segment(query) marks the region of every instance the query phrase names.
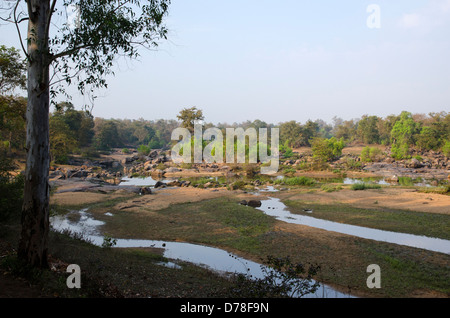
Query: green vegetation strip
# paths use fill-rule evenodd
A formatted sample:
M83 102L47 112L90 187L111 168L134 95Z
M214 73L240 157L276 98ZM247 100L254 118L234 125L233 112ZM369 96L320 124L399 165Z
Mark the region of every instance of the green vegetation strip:
M397 210L380 208L376 209L366 209L353 207L342 204L337 204L329 205L300 201L286 200L284 202L291 212L297 214L307 214L302 210L313 210L314 217L331 221L366 227L389 231L421 235L450 240L450 216L442 214Z

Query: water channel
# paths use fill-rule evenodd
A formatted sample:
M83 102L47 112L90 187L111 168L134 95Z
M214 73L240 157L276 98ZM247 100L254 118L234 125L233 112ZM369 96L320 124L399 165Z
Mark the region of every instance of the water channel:
M450 254L450 241L441 239L403 233L392 232L345 224L315 218L311 216L291 214L280 199L270 197L266 200L262 200L259 210L284 222L298 224L373 240L397 244ZM224 250L212 247L180 242L132 239L118 239L115 246L120 248L139 247L153 247L165 249L163 256L169 259L190 262L223 273L235 273L250 274L254 277L261 278L264 273L262 265L258 263L235 256ZM98 228L105 223L94 219L86 210L74 211L70 213L79 213L79 219L71 222L69 217L56 216L51 218L51 224L54 230L61 231L67 229L74 233L80 233L95 245L101 246L104 239ZM352 297L347 294L339 292L325 285L321 285L317 292L305 297L328 297L333 298ZM123 180L125 185L152 186L156 181L151 178L130 178ZM266 193L278 190L270 186L259 191ZM170 262L163 265L179 268L176 263ZM114 217L111 213L105 214Z
M229 273L248 274L258 278L264 277L264 266L258 263L239 257L221 249L207 246L180 242L132 239L117 239L115 247L120 248L143 247L151 247L160 248L164 250L163 256L174 261L162 264L163 265L175 268L182 268L176 264L176 260L179 260L192 263L220 273ZM72 233L77 233L82 234L83 238L95 245L102 246L104 239L100 232L99 227L105 223L103 221L95 220L85 209L80 211L73 211L65 216L55 216L50 219L53 230L60 232L68 230ZM321 284L315 293L306 295L305 298L349 298L353 296L335 290L328 286ZM72 214L78 214L79 218L77 221L70 221Z

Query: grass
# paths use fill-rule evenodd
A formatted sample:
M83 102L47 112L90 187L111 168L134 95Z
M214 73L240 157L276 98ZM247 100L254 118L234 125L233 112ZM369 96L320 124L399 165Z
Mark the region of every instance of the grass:
M352 184L351 189L352 190L359 191L357 190L375 189L380 189L381 187L381 185L377 184L363 183L360 182Z
M294 186L312 186L316 184L315 180L311 178L303 176L299 176L301 177L284 177L280 179L276 179L273 184L278 184Z
M325 192L331 192L338 191L342 189L342 186L339 185L325 184L321 186L321 190Z
M102 218L106 223L101 230L116 238L134 238L191 242L219 247L256 261L263 259L270 255L277 257L292 256L293 261L305 264L318 264L321 268L319 280L336 286L348 286L354 294L372 297L410 297L424 291L440 292L446 295L450 294L448 265L450 261L449 255L380 242L324 232L307 231L293 226L287 226L256 209L238 204L238 198L226 197L192 203L177 204L159 211L143 211L139 213L112 210L114 217ZM87 284L78 293L65 289L65 274L46 273L42 276L33 274L47 292L56 293L63 297L227 297L231 282L218 275L191 264L182 263L183 271L158 265L160 261L167 261L159 251L148 249L134 249L100 248L58 233L51 233L50 250L52 257L80 265ZM441 233L448 238L448 217L403 211L358 209L342 206L313 205L297 201L288 201L289 210L298 212L306 207L313 208L315 217L335 219L345 223L370 222L374 227L383 228L393 225L400 229L409 228L413 231L423 232L427 229ZM365 270L369 264L379 264L382 272L382 288L369 290L366 285L368 274ZM89 210L97 219L101 219L105 206L111 207L109 203L92 205ZM14 259L9 258L4 266L14 269ZM414 224L420 225L418 229L414 229ZM61 212L65 207L58 207Z
M426 288L444 293L450 293L449 287L445 280L449 275L445 269L450 259L448 255L347 236L338 236L329 240L312 236L308 232L281 230L279 222L256 209L239 205L237 198L218 198L211 200L175 205L163 210L147 214L115 211L115 218L104 219L107 223L104 230L116 237L122 237L182 241L219 247L245 256L256 261L271 255L278 257L294 256L294 261L302 263L319 264L321 268L319 280L342 286L350 286L353 292L362 292L372 296L407 297L419 289ZM411 232L435 234L448 237L448 219L443 216L391 210L371 210L352 208L343 206L307 205L301 202L286 202L292 211L301 210L305 207L313 208L315 216L352 224L369 225L378 228L404 230L409 228ZM368 290L365 284L368 275L365 268L370 264L378 264L382 268L384 287L380 290ZM425 280L427 276L434 277L430 283ZM436 277L444 277L440 282Z
M201 297L215 297L227 295L228 291L233 285L231 281L218 274L192 264L180 262L182 270L166 267L159 264L169 261L162 256L160 251L148 249L131 249L101 248L88 243L80 238L71 238L70 235L50 232L49 241L50 261L61 265L58 270L38 269L26 266L19 260L13 250L4 250L7 245L16 246L20 227L15 221L14 224L0 224L2 231L0 239L0 250L3 256L0 261L0 274L18 277L37 289L43 297L80 298L105 298L140 297L147 298L188 297L192 298ZM67 276L66 269L68 264L78 264L81 269L81 289L68 289L66 283Z
M426 193L433 193L437 194L450 195L450 185L443 185L445 186L429 188L428 187L420 188L418 190L419 192Z

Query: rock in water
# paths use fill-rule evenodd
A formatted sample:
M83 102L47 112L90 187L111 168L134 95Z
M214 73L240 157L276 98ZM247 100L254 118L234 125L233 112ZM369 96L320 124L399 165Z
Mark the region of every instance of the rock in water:
M261 201L257 200L252 200L248 201L247 205L253 207L260 207L262 205Z

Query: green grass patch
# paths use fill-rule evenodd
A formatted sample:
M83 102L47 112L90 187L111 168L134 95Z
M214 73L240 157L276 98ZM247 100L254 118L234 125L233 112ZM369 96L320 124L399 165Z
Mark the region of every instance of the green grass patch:
M325 192L333 192L338 191L342 189L342 186L339 185L325 184L321 186L321 190Z
M285 177L278 179L274 180L274 184L278 184L294 186L312 186L316 185L316 181L313 179L308 177L302 176L298 177Z
M380 189L381 187L381 185L377 184L363 183L360 182L352 184L351 189L352 190L358 191L359 190L376 189Z

